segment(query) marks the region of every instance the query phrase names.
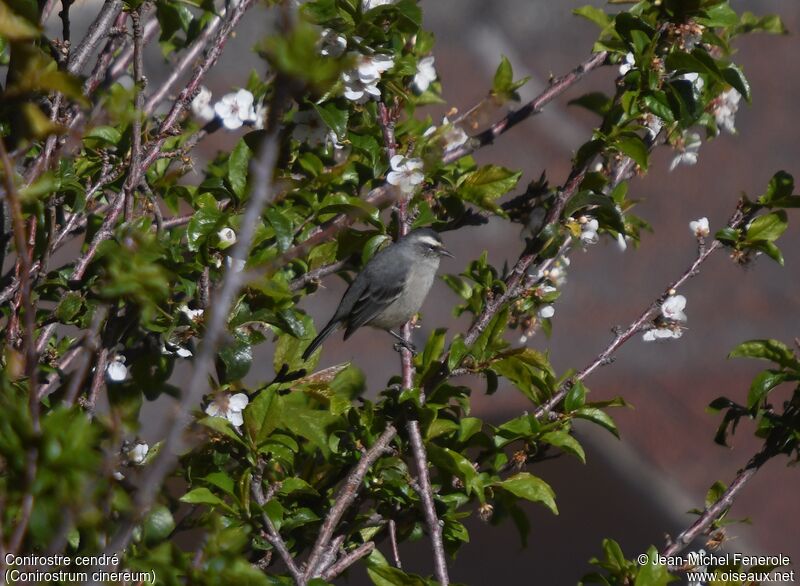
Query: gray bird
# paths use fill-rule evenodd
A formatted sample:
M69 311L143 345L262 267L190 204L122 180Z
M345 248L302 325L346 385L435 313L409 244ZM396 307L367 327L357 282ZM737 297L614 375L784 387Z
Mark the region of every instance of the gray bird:
M381 250L370 259L346 291L333 317L303 353L303 359L307 359L340 324L345 326L344 340L348 339L361 326L368 325L386 330L404 344L402 337L392 330L410 320L420 309L432 285L442 256L454 256L443 247L441 237L431 228L422 228L412 231L394 243Z

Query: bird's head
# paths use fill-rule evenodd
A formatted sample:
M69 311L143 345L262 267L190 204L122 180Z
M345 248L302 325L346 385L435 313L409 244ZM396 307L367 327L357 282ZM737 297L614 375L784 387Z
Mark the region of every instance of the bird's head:
M405 245L413 247L415 251L427 258L434 258L438 259L442 256L453 257L451 253L444 248L440 235L430 228L421 228L412 231L406 235L403 239Z

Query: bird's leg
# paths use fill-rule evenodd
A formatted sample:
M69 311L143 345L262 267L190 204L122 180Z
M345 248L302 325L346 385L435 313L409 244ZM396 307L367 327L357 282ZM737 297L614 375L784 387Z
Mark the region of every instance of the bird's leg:
M392 330L388 330L389 333L399 341L394 345L394 349L399 352L400 350L404 348L409 351L412 355L416 356L418 353L414 345L404 339L401 335L397 333Z

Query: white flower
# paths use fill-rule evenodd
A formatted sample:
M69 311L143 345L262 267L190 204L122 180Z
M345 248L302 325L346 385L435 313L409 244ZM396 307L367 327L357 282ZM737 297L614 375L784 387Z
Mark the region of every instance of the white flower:
M397 0L362 0L362 7L365 12L370 10L376 7L395 3Z
M218 394L210 404L204 409L206 414L213 417L223 417L236 427L242 426L243 421L242 412L249 403L249 399L247 395L243 393L239 393L232 395L228 395Z
M649 329L644 333L642 339L646 342L650 342L665 339L679 339L682 335L682 330L678 327L661 327Z
M702 145L702 140L698 133L690 132L686 132L682 140L682 145L679 145L680 152L673 159L668 170L673 171L679 164L690 165L695 165L698 159L700 146Z
M356 69L359 79L365 83L370 83L379 81L381 77L382 73L386 72L394 67L394 59L391 55L376 54L372 55L359 55Z
M693 221L690 221L689 226L691 232L698 238L703 238L708 236L710 232L709 222L707 217L703 217Z
M214 109L211 105L212 92L203 85L200 90L191 103L191 109L193 114L198 118L206 122L208 122L214 119L216 115Z
M417 65L417 70L413 82L414 86L421 92L425 92L433 81L438 77L434 65L434 56L428 56L420 60Z
M651 113L647 113L644 118L644 124L646 132L648 136L651 140L656 138L655 137L659 134L663 127L663 123L661 119Z
M599 237L597 231L599 228L599 224L596 219L585 216L580 216L579 221L581 228L580 240L585 244L594 244L599 241Z
M417 158L408 158L402 155L395 155L390 159L390 164L392 169L387 176L387 181L391 184L399 187L403 193L409 193L413 192L416 186L423 182L424 178L424 174L421 170L423 166L422 160Z
M226 256L225 261L226 265L229 270L236 272L240 272L244 269L245 265L245 259L237 259L230 256Z
M304 110L296 113L293 119L295 126L292 132L292 136L298 140L311 146L317 146L325 143L328 137L329 129L315 110Z
M357 58L357 66L354 70L341 74L345 85L344 96L349 100L359 103L364 103L372 97L379 98L381 94L377 84L380 80L381 74L390 69L394 66L394 57L379 54L373 55L361 55L354 53Z
M702 92L705 83L703 78L699 74L695 72L692 72L677 76L677 80L678 79L686 80L691 82L694 90L695 94L699 94Z
M445 153L461 146L469 140L469 137L463 129L459 126L450 122L446 115L442 120L441 131L436 125L429 127L422 135L426 138L438 133L437 140L443 145L443 149Z
M184 359L192 357L193 353L187 348L178 345L166 343L162 343L161 352L163 355L172 356L177 356Z
M128 370L124 363L124 357L117 357L107 364L105 376L108 383L117 383L122 382L128 377Z
M113 478L118 481L121 481L125 479L125 477L122 473L118 471L114 471L112 474Z
M679 321L684 322L688 319L683 310L685 309L687 300L683 295L672 295L663 302L661 308L661 313L664 318L671 321Z
M252 93L244 89L226 95L213 106L216 113L222 120L223 124L227 129L234 130L240 128L244 122L252 121L256 121L256 114L254 108L254 98Z
M139 465L143 464L146 457L149 451L149 445L143 442L139 442L131 449L127 453L128 457L133 464Z
M325 140L325 144L333 147L335 151L339 151L346 148L346 145L340 142L337 134L333 130L329 130L326 135Z
M184 314L190 321L195 321L203 317L204 311L202 308L198 309L193 309L189 308L185 303L178 308L180 312Z
M538 308L537 315L542 319L547 319L551 318L555 314L555 310L553 305L545 305Z
M617 233L617 247L620 252L625 252L627 249L627 236L622 233Z
M545 271L544 275L554 286L558 288L563 286L566 282L566 271L560 266L555 266L548 270L550 271Z
M741 95L737 90L732 88L724 92L717 98L714 113L716 122L718 129L722 129L731 134L735 134L735 117L738 110Z
M233 245L236 241L236 233L232 229L228 227L224 227L217 232L217 236L219 240L218 248L222 250L228 248Z
M619 75L623 76L633 69L635 68L635 57L632 52L628 52L625 56L622 62L619 67Z
M546 295L557 291L556 287L549 285L542 285L537 288L536 293L537 296L542 297Z
M338 57L342 55L346 49L347 45L347 41L346 37L331 29L326 28L322 31L320 43L320 53L322 56L333 57Z
M372 97L379 98L381 94L377 86L377 82L364 83L359 78L357 72L346 72L341 75L345 85L344 94L345 98L351 101L362 104L368 101Z

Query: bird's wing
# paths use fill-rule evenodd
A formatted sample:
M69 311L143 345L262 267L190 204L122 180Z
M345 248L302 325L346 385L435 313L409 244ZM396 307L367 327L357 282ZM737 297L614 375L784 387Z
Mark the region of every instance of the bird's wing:
M386 283L373 284L365 288L355 302L349 317L344 337L346 339L356 330L363 325L367 324L391 304L398 299L403 290L402 282L394 281Z

